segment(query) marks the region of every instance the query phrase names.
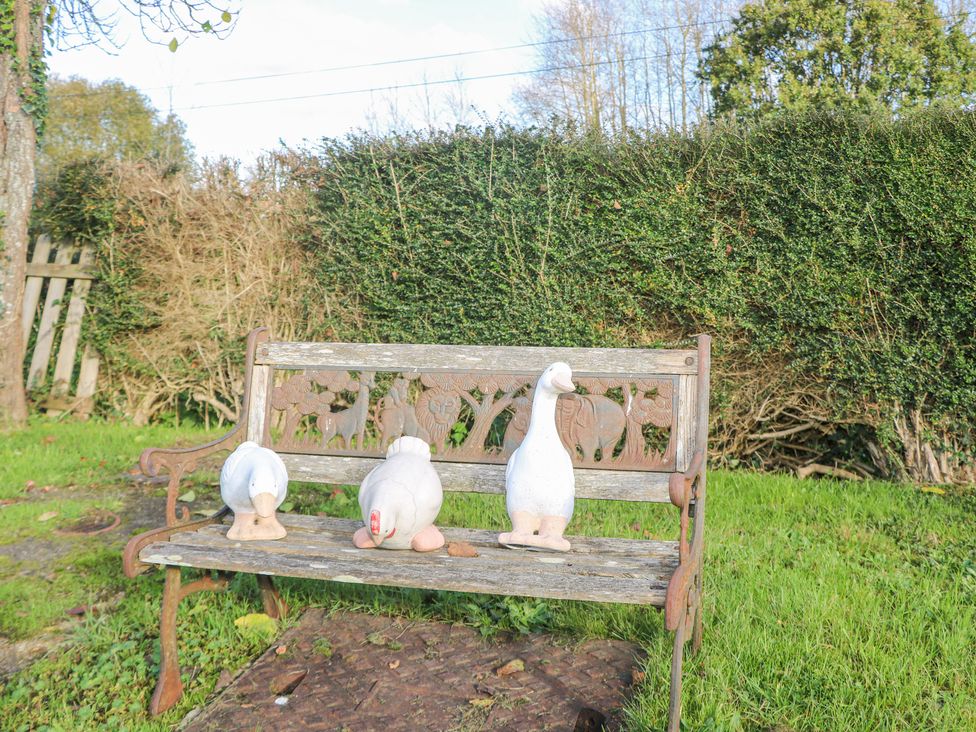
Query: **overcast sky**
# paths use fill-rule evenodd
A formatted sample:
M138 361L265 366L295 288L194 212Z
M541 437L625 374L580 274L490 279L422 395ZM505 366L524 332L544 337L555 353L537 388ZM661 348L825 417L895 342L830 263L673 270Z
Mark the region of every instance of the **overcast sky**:
M116 40L125 44L113 54L92 47L54 52L50 60L51 71L62 76L77 75L96 81L117 78L144 91L160 111L172 110L186 122L190 138L200 156L228 155L246 160L282 141L291 145L325 136L339 136L353 128L387 128L395 117L408 126L422 126L431 114L440 125L453 124L460 110L466 122L477 123L481 114L491 120L511 109L511 93L520 76L430 86L428 103L422 88L334 96L334 92L447 80L531 69L537 63L531 48L328 72L320 69L521 44L532 40L532 19L543 0L253 0L243 0L235 31L223 41L207 35L185 38L176 53L145 40L131 18L120 14ZM313 73L236 81L230 79L308 71ZM241 102L325 94L316 98L235 104ZM156 36L166 43L170 36Z

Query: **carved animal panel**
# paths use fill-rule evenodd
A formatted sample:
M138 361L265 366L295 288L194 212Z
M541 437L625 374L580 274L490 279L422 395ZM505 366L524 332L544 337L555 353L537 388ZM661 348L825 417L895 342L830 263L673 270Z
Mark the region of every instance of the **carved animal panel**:
M504 463L525 436L531 415L532 385L538 375L499 375L471 373L377 374L370 372L280 371L271 393L273 448L283 452L380 456L397 437L410 434L431 444L435 460ZM671 470L674 466L674 381L670 376L647 379L602 379L576 378L580 393L562 395L557 404L556 424L563 442L577 466L643 470Z

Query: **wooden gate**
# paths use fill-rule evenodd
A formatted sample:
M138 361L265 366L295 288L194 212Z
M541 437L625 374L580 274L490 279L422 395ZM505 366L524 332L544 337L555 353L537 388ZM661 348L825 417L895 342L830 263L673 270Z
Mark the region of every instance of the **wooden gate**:
M72 411L85 418L91 413L99 366L98 355L87 345L76 370L76 360L85 308L85 301L94 276L90 267L94 260L94 250L89 246L77 246L67 241L54 245L46 235L37 238L32 258L27 267L22 324L24 342L30 344L30 336L34 333L33 348L28 354L29 364L26 386L29 390L42 388L51 377L49 396L39 405L51 415ZM52 375L49 365L56 346L57 353ZM39 308L42 294L44 298L43 306ZM63 309L62 304L67 299L67 308Z

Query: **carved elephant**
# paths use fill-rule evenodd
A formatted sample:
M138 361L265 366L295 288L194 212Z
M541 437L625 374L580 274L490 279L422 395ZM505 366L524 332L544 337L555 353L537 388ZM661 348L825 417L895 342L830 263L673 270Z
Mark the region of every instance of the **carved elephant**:
M582 395L570 394L558 398L557 406L557 425L564 444L571 454L576 454L577 445L582 452L584 462L594 462L597 450L601 450L601 460L609 459L626 429L626 417L621 406L606 396L595 394Z

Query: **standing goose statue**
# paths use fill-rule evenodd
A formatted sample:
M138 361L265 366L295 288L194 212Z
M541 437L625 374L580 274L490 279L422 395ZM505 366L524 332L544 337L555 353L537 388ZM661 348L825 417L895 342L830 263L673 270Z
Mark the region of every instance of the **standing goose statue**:
M506 505L513 529L498 536L499 543L510 548L525 547L567 551L571 543L562 536L572 516L574 508L575 486L572 461L557 432L555 419L557 398L561 395L575 390L570 367L565 363L557 361L544 370L535 387L528 430L522 442L509 458L506 469Z
M365 525L355 532L352 543L359 548L412 549L419 552L433 551L443 546L446 540L434 524L442 504L443 492L439 477L431 462L430 446L424 440L410 436L403 436L395 440L388 449L386 459L366 476L361 484L358 498Z
M284 463L274 451L260 446L252 441L245 441L238 446L225 461L220 474L220 491L222 500L234 513L234 522L228 531L227 538L234 540L271 540L283 538L287 532L277 519L276 510L283 502L287 494L288 475Z

